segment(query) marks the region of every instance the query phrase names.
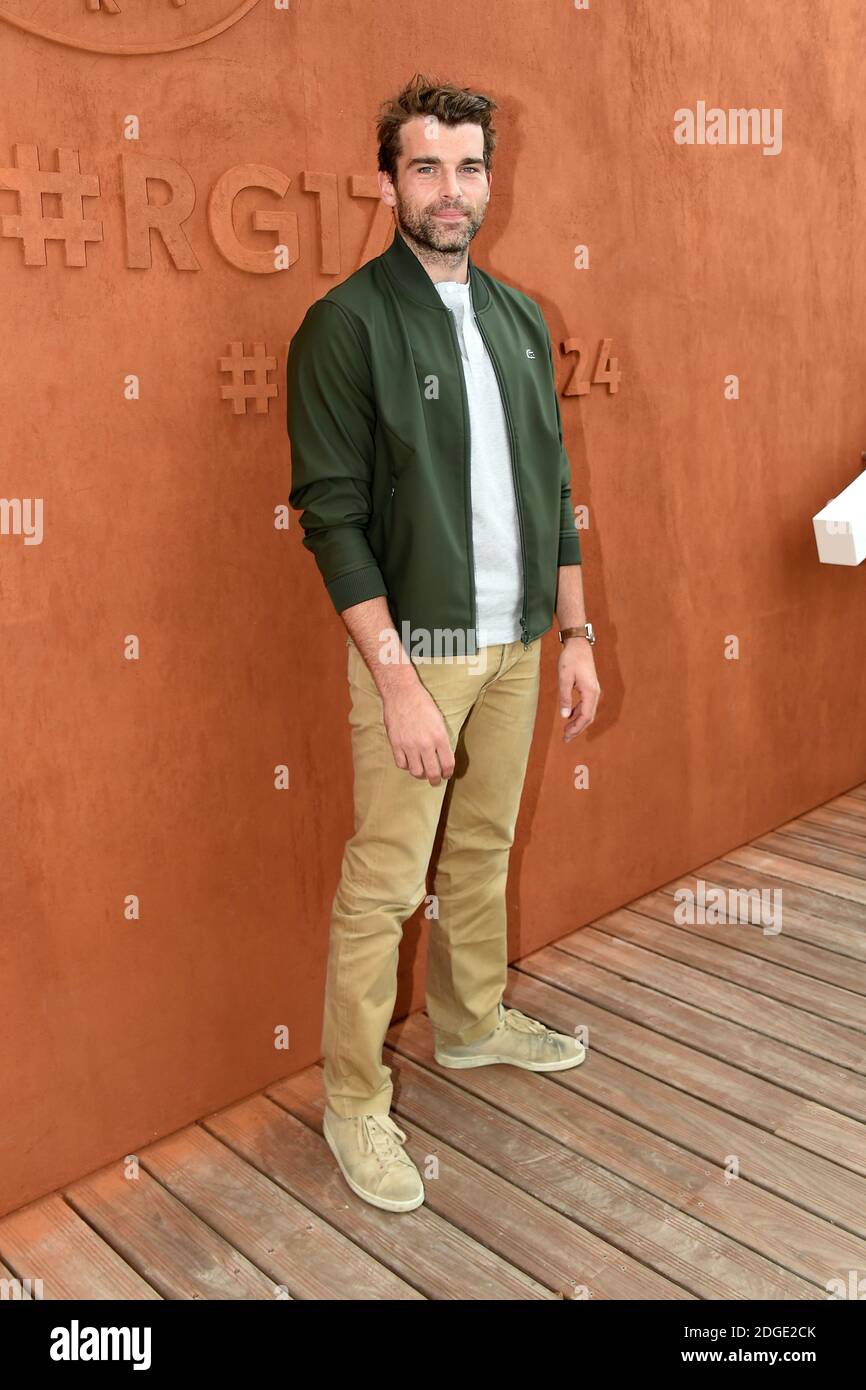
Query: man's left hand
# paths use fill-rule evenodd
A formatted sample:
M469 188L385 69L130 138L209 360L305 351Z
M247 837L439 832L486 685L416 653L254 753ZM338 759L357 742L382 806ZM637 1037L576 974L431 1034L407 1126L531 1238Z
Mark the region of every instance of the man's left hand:
M561 716L567 720L563 732L563 741L568 742L579 734L594 720L601 693L590 643L583 637L573 637L563 642L558 661L558 678Z

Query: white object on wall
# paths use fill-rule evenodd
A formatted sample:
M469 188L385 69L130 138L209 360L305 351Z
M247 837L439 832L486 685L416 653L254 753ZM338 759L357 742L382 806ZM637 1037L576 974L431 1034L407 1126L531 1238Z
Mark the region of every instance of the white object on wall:
M848 565L858 565L866 556L866 470L812 518L820 561L824 563Z

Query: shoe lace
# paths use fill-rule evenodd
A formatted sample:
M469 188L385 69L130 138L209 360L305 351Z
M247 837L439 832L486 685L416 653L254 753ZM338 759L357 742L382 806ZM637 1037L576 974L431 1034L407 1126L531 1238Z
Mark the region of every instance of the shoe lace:
M529 1017L516 1009L507 1009L504 1013L504 1021L507 1026L523 1033L550 1034L554 1031L539 1021Z
M401 1147L407 1136L387 1115L379 1116L363 1116L362 1129L370 1148L382 1161L395 1160L405 1160L406 1156Z

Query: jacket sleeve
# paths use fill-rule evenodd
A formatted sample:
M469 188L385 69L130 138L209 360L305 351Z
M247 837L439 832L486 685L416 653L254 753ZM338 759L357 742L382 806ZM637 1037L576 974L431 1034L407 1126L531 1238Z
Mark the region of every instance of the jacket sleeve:
M550 334L540 308L536 305L546 341L552 382L552 407L555 411L560 444L561 464L561 501L558 557L557 566L582 564L579 535L575 527L571 489L571 479L569 459L564 445L562 421L557 391Z
M387 586L365 535L371 518L371 490L375 444L376 409L368 361L361 341L349 317L340 305L322 298L311 305L290 344L287 359L287 426L291 447L292 479L288 502L299 512L304 535L303 545L312 552L336 611L388 593Z

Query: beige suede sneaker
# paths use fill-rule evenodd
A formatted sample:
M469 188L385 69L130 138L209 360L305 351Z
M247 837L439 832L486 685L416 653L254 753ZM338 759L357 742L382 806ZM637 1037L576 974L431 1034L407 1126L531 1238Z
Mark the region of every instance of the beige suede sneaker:
M372 1205L390 1211L407 1211L418 1207L424 1200L425 1193L421 1176L415 1164L402 1147L407 1136L386 1113L347 1117L337 1116L326 1104L323 1119L323 1134L351 1191Z
M572 1068L585 1060L585 1048L575 1037L555 1031L515 1009L505 1009L500 1002L498 1026L483 1038L459 1045L444 1044L436 1038L434 1044L434 1058L443 1067L458 1069L501 1063L539 1072L551 1072Z

